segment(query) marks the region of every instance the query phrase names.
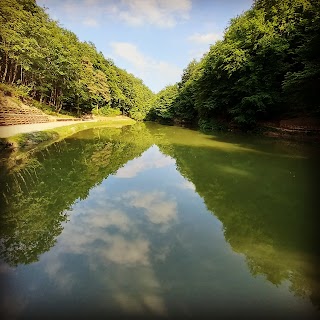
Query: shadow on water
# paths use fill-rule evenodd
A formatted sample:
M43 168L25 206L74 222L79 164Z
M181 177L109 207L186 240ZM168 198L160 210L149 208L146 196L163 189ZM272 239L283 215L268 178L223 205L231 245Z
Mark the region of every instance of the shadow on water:
M53 248L72 212L74 205L91 196L90 192L117 172L127 178L131 176L126 169L130 160L137 158L156 143L161 153L174 159L176 168L181 175L194 186L195 191L203 200L208 210L221 221L225 240L229 243L233 251L244 256L249 270L253 277L264 276L270 284L277 286L287 282L293 294L311 300L313 304L319 307L319 257L315 241L317 232L313 212L310 185L310 153L297 143L278 142L266 139L250 141L231 135L221 137L204 135L196 131L172 127L139 124L135 126L119 129L99 128L81 132L61 142L55 144L33 155L24 167L2 174L0 199L1 203L0 229L1 233L1 258L11 266L34 263L46 252ZM154 194L144 190L145 196L133 193L121 195L134 209L142 208L148 212L147 218L156 224L162 219L172 219L162 213L164 206L170 211L174 206L161 192L157 194L157 202ZM142 239L135 244L144 252L149 248ZM118 246L112 259L122 259L116 252L123 241L118 237ZM161 180L150 175L148 179L155 185ZM127 254L127 259L135 260L140 256ZM150 262L141 258L140 261L144 267ZM134 241L131 248L127 243L125 247L135 252ZM192 205L191 200L185 199L186 206ZM119 295L118 300L123 302L126 297ZM157 300L150 304L157 305ZM167 270L168 275L174 271Z

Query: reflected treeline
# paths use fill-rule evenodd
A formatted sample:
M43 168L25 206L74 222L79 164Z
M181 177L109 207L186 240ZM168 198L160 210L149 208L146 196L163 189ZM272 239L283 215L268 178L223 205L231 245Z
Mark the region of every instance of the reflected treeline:
M246 144L237 143L231 144L230 137L226 136L224 140L211 141L210 145L205 142L198 146L186 137L183 141L179 139L180 132L176 128L176 133L165 136L168 142L159 148L162 152L176 159L177 167L181 174L195 185L196 191L204 200L208 209L223 223L225 237L234 251L245 255L248 266L252 275L262 275L275 285L279 285L286 280L290 280L290 290L297 295L310 298L314 304L319 306L320 298L319 292L320 264L317 254L316 231L310 195L309 159L293 150L296 146L268 140L262 141L254 149Z
M85 199L92 187L99 184L109 175L115 172L127 162L137 157L151 145L152 139L145 126L139 125L119 129L113 128L98 128L81 132L61 142L56 143L30 157L24 167L19 170L12 170L1 177L0 205L1 209L0 221L1 239L1 258L10 265L27 264L38 260L39 255L47 251L54 245L56 238L61 232L63 228L62 223L68 219L67 212L77 199Z
M40 254L49 250L62 230L62 223L68 219L66 212L76 200L86 198L91 188L116 171L131 159L137 157L155 142L162 152L176 159L177 167L181 174L195 185L196 191L204 200L208 209L223 223L225 237L234 251L245 255L250 271L253 275L264 275L274 286L289 280L291 290L298 295L310 298L314 304L319 305L319 263L316 259L315 239L311 203L308 197L309 192L308 159L292 146L268 140L258 141L250 145L241 138L233 136L226 136L222 139L207 136L195 131L172 127L166 127L154 124L139 124L122 129L99 128L81 132L34 155L23 169L9 172L1 182L1 257L11 265L36 262Z

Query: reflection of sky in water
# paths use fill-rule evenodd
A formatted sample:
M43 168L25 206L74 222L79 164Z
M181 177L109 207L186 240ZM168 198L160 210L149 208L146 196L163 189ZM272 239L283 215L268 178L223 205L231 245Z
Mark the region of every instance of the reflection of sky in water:
M4 274L10 272L15 284L5 301L7 308L14 304L14 314L24 310L30 314L51 310L55 314L60 308L66 312L79 312L83 314L94 311L98 313L109 312L136 314L169 315L179 314L188 315L201 311L230 312L258 308L273 312L282 311L286 314L290 311L296 316L307 307L302 300L294 297L288 290L288 282L276 288L261 276L253 278L248 270L243 256L234 253L224 239L221 223L208 212L202 199L196 194L194 185L185 179L176 171L175 162L172 158L162 155L157 146L153 146L140 157L129 162L97 187L91 190L88 198L74 205L68 221L54 248L41 256L40 261L32 265L19 267L14 270L3 270Z

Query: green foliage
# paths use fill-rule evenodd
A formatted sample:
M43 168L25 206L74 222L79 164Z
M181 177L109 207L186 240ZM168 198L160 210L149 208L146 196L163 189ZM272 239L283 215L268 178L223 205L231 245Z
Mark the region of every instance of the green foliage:
M146 115L137 108L132 108L130 112L130 117L138 121L140 121L144 120Z
M292 106L299 110L307 109L307 111L315 113L319 116L320 114L320 107L318 91L320 84L320 2L318 1L311 0L304 3L295 2L295 6L301 11L299 15L300 20L296 25L296 29L289 39L291 43L297 42L298 45L292 46L292 58L294 62L289 71L285 76L283 83L283 88L287 99Z
M23 85L18 85L20 86L15 85L15 86L8 84L4 83L0 83L0 91L2 91L4 95L18 98L22 99L27 98L29 93L31 90L31 88L27 86Z
M91 112L96 106L100 107L111 106L115 109L119 109L128 114L133 107L143 111L146 102L153 94L141 81L125 71L116 67L110 59L106 59L102 53L98 53L93 43L80 42L75 34L59 26L55 21L51 20L47 13L32 0L0 0L0 81L4 84L15 84L21 92L19 96L24 97L29 96L43 103L50 105L54 111L59 113L63 110L78 114ZM143 116L147 112L141 112Z
M226 130L226 124L221 121L214 119L200 119L198 123L198 125L201 131L205 132L216 131L221 131Z
M177 85L178 90L173 99L164 99L162 95L170 92L159 92L150 115L150 119L159 118L192 122L200 121L200 126L206 128L216 128L215 122L220 119L246 129L254 127L259 120L266 120L296 113L300 115L307 114L320 115L320 99L317 91L320 85L320 2L316 0L256 0L250 10L231 20L229 27L225 31L224 39L211 46L209 52L197 63L194 59L183 72L181 80Z
M178 94L178 86L176 85L171 85L166 87L157 94L153 102L152 103L152 109L151 109L149 117L152 119L157 119L166 121L170 120L174 118L174 104Z
M92 115L93 114L97 116L116 116L121 114L121 111L118 109L113 109L107 106L106 107L98 108L100 109L96 108L95 107L92 111Z
M92 43L80 42L72 32L62 28L49 18L48 14L32 0L0 0L0 82L17 86L17 96L24 99L29 96L51 106L53 112L67 111L78 115L90 112L96 108L114 109L135 119L140 120L147 118L153 120L191 122L196 123L201 120L222 119L227 122L233 122L246 129L254 126L257 121L281 117L286 114L320 114L320 104L317 90L320 84L320 0L256 0L251 9L232 19L225 32L224 39L215 43L199 62L192 60L184 70L180 82L165 88L155 96L140 79L115 66L113 62L98 52Z

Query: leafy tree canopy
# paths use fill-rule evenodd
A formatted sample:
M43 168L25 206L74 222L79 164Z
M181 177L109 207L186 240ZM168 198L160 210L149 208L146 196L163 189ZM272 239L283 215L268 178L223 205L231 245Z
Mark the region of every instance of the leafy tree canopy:
M62 109L78 114L89 112L93 109L108 108L119 110L123 113L143 120L146 114L147 102L153 95L150 89L139 79L114 65L112 61L104 57L102 53L97 51L93 43L80 42L75 34L59 26L57 22L51 20L45 10L39 7L34 0L0 0L0 82L28 87L30 95L41 102L49 104L59 113Z

